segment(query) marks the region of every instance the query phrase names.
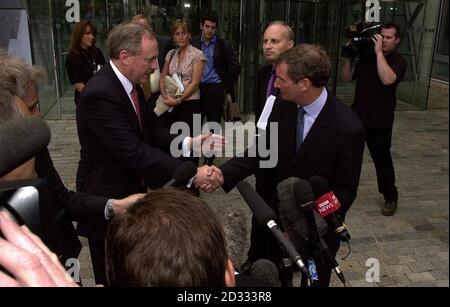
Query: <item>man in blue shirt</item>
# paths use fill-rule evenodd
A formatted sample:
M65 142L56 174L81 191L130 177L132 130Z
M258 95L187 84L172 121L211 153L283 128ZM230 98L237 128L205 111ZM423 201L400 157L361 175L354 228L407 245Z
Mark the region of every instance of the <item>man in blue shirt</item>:
M200 27L202 32L201 36L194 37L192 41L193 46L203 51L207 59L200 86L201 101L202 109L202 120L206 117L209 122L217 122L220 124L223 111L223 104L225 95L225 91L232 92L234 83L238 78L241 70L240 64L232 48L230 41L224 39L220 39L215 35L218 23L218 18L216 13L208 12L202 17Z

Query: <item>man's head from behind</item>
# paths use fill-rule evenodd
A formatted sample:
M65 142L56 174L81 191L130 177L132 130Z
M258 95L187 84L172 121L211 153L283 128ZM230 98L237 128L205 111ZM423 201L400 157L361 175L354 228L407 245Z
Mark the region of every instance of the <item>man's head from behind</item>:
M157 60L158 54L158 46L154 34L139 23L130 22L118 25L109 32L108 39L108 47L110 57L120 72L132 82L138 84L142 84L148 81L149 76L158 68Z
M219 222L211 209L200 199L189 194L173 189L161 189L149 193L126 213L116 217L110 223L106 237L106 268L108 284L113 287L127 286L178 287L211 287L234 286L234 276L233 265L228 259L224 235Z
M311 102L309 98L321 92L323 87L327 84L330 76L331 66L329 58L327 54L320 46L307 44L301 44L282 53L278 58L276 62L277 68L277 79L275 83L275 87L279 88L283 99L302 105L305 105Z
M281 21L274 21L266 28L263 39L263 48L265 59L270 62L274 63L280 54L284 51L293 47L295 43L294 44L294 39L295 39L293 30L285 23Z

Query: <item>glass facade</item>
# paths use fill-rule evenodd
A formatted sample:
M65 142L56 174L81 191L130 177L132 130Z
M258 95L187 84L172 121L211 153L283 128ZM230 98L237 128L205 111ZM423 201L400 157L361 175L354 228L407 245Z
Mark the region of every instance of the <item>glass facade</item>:
M354 84L341 81L341 48L348 40L343 34L346 27L352 22L365 19L367 3L379 2L379 18L381 23L394 22L401 26L402 34L399 52L408 62L408 71L398 90L399 108L405 110L426 109L430 92L430 80L438 80L447 87L444 99L448 101L448 0L384 0L375 1L353 0L156 0L3 0L0 4L0 24L3 30L8 25L8 31L2 31L1 48L10 49L45 69L47 73L47 79L40 87L40 109L47 119L74 117L73 89L65 72L64 63L69 48L71 32L75 24L74 19L91 19L97 26L97 46L107 55L105 45L108 31L117 24L130 18L137 13L144 13L152 18L158 35L169 35L171 22L179 18L184 18L191 24L194 35L198 34L201 12L207 8L215 9L219 16L218 34L231 40L242 65L242 73L237 86L241 110L245 113L253 113L254 91L257 71L264 63L262 52L262 37L265 27L273 20L283 20L292 27L296 35L296 43L303 42L321 44L331 56L333 70L332 77L328 85L345 103L351 103L353 99ZM29 42L28 53L26 47L17 47L17 41Z

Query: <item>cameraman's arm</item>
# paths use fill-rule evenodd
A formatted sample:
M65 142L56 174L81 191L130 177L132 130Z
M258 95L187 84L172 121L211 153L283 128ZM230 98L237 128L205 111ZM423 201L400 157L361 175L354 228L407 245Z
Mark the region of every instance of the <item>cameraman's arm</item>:
M395 73L390 66L389 66L383 53L382 46L382 42L383 38L380 34L376 34L373 39L373 40L375 44L374 48L375 50L377 61L377 69L379 77L381 81L385 86L389 86L395 83L397 79L397 77Z
M352 60L348 58L344 58L343 61L342 73L342 77L344 81L352 81L353 77L352 62Z

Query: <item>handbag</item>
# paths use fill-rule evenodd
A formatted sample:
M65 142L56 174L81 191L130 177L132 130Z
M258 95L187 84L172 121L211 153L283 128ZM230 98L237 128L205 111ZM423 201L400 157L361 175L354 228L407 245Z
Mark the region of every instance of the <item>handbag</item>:
M231 94L227 91L226 90L225 95L223 107L224 110L223 115L225 121L231 121L233 122L241 120L240 112L238 103L235 101L233 101Z

